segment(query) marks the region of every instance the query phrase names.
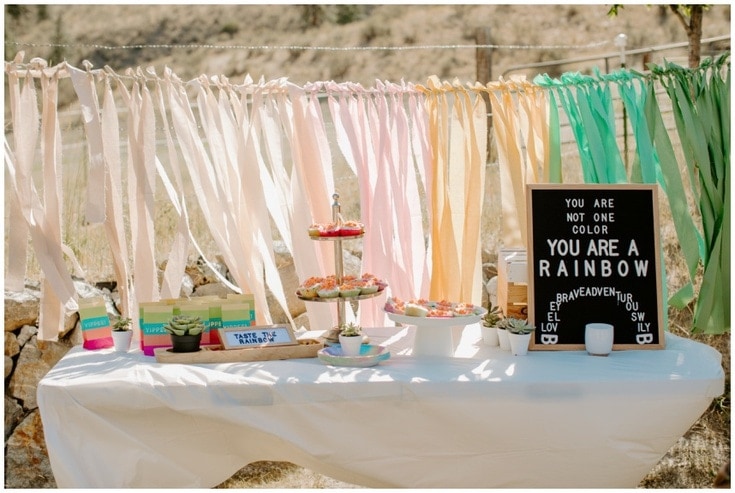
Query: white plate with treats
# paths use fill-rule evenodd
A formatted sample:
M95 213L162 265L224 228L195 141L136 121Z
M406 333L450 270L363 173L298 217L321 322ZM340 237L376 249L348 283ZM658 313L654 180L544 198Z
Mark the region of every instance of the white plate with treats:
M424 317L410 316L393 313L386 311L388 318L394 322L406 325L411 325L421 327L451 327L468 325L474 323L479 322L485 314L448 317Z
M455 303L441 303L428 301L418 302L411 301L406 303L394 298L389 298L384 307L386 314L392 321L406 325L411 325L425 327L446 327L463 326L478 322L486 315L487 309L474 305ZM446 316L432 316L432 313L446 314Z

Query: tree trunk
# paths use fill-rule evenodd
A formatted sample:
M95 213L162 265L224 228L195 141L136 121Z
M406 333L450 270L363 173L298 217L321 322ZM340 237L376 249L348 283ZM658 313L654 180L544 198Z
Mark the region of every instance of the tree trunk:
M702 5L692 5L691 8L690 25L687 31L689 44L689 68L694 68L698 67L700 63L701 53L702 24L703 14L703 9Z

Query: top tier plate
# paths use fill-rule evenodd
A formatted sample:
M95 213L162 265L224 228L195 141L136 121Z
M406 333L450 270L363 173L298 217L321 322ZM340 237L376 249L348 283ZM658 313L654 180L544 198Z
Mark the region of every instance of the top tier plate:
M308 235L312 240L321 241L349 240L362 238L364 235L364 231L363 233L352 235L345 235L323 236L318 236Z

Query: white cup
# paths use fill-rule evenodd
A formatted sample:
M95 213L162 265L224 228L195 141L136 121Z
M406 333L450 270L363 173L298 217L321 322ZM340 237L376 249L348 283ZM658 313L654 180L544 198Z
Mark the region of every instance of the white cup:
M588 354L596 356L608 356L612 350L614 335L614 329L613 325L605 323L588 323L585 327L585 346Z

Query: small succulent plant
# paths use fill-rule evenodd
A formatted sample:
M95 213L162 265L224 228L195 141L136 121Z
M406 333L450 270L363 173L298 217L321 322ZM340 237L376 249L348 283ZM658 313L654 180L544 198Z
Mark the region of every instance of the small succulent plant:
M362 327L351 322L350 323L344 324L340 327L341 331L340 330L340 335L349 337L362 335Z
M164 325L164 329L171 334L180 336L187 335L196 335L204 331L205 327L200 317L188 315L176 315Z
M504 321L505 328L510 332L517 334L528 334L534 331L535 327L526 320L517 318L509 317L511 318L505 318Z
M502 319L503 315L501 307L490 305L487 313L483 319L483 324L487 327L492 327L497 326L498 322Z
M112 330L115 331L127 331L131 330L131 322L132 322L131 318L119 316L113 325Z

